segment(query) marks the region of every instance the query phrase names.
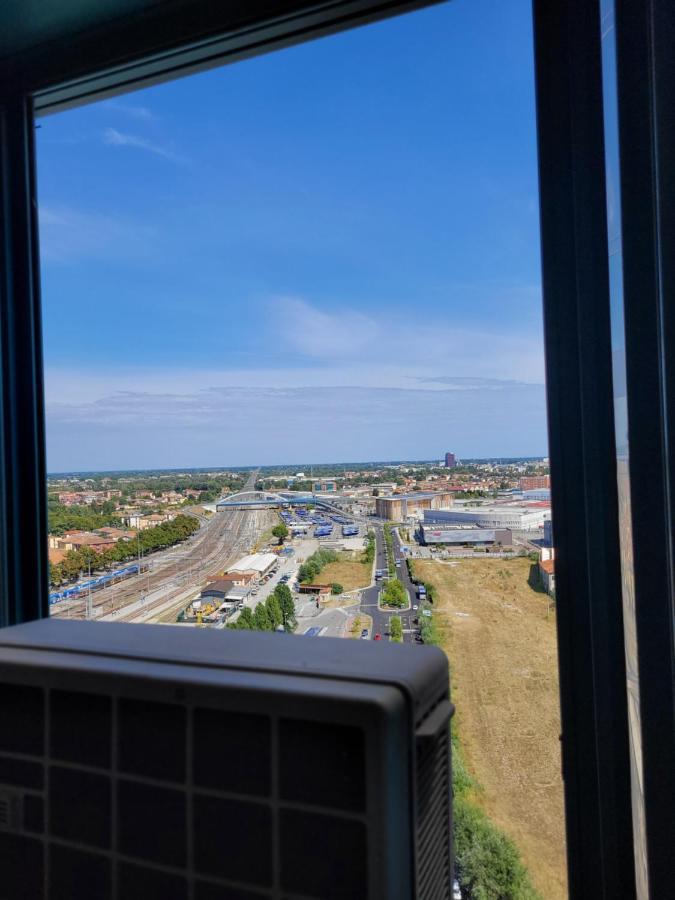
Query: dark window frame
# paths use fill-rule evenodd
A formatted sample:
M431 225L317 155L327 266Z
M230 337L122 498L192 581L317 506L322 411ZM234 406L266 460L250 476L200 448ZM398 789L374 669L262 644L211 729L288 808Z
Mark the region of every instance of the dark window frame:
M613 429L598 7L597 0L534 0L542 252L550 454L556 529L559 654L569 882L571 897L630 897L633 875L627 730ZM35 154L33 117L281 47L430 4L424 0L334 0L327 2L260 0L225 4L198 0L171 0L158 4L139 4L139 13L48 44L22 50L0 63L0 626L48 616L47 509ZM626 110L621 141L649 136L646 159L638 153L634 164L649 167L651 196L659 214L646 244L628 227L623 246L638 267L658 258L661 278L651 289L658 312L647 321L647 342L632 345L628 389L637 427L656 428L659 441L638 443L632 459L637 471L651 465L664 490L659 552L639 564L638 602L650 590L658 592L659 627L672 611L673 563L673 369L666 366L664 341L673 336L673 271L662 250L673 231L673 142L654 110L672 109L672 69L673 5L666 0L651 0L646 4L629 0L622 21L619 84L620 102ZM659 673L671 686L655 709L672 713L673 648L644 613L638 627L645 647L643 704L655 702ZM650 835L669 820L656 798L664 763L672 762L672 744L659 750L658 725L648 716L643 737L649 759L658 762L648 798ZM658 885L668 847L654 840L649 874ZM640 410L640 389L657 379L658 403L649 405L650 422ZM646 96L633 94L629 65L637 65L646 82ZM638 296L626 296L629 326L638 319ZM649 524L644 506L636 510L639 540ZM625 203L636 213L639 198L629 194ZM652 115L646 124L640 117L646 104ZM636 45L630 31L638 22Z

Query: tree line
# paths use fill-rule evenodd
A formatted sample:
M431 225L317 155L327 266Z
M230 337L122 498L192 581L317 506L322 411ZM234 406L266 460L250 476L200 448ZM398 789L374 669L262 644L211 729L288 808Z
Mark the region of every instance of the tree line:
M371 565L375 557L375 536L373 531L368 531L366 538L366 545L363 554L363 562Z
M319 549L309 557L300 567L298 571L298 581L302 583L311 583L329 563L337 561L338 555L336 551L328 549Z
M239 630L276 631L281 626L285 632L293 632L296 626L294 602L290 588L285 584L277 584L274 590L265 601L259 602L252 611L249 607L244 607L236 621L228 624L227 628Z
M123 527L121 520L115 513L115 502L107 501L102 504L93 504L89 506L77 506L69 507L50 499L48 503L48 528L50 533L59 535L71 530L80 530L89 531L106 526Z
M67 551L62 562L50 566L50 584L54 586L77 579L85 572L113 567L118 564L135 559L142 555L172 546L185 540L200 528L197 518L186 515L178 515L175 519L138 532L136 538L129 540L120 539L111 547L99 552L86 545L80 549Z

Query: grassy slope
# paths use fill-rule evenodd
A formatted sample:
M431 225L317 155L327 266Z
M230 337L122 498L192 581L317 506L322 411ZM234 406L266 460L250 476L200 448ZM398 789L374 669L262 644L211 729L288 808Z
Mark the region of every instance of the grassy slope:
M562 788L558 734L560 730L554 614L547 619L547 598L527 585L531 562L523 558L511 560L460 560L451 565L415 560L415 573L438 586L436 622L452 668L453 699L457 707L457 725L467 767L482 788L476 798L493 821L515 840L535 886L547 900L566 898Z

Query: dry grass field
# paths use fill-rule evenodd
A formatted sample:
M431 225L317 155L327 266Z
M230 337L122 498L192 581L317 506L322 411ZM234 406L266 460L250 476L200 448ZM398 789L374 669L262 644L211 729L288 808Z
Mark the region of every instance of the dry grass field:
M346 592L357 588L366 587L370 584L372 568L371 564L361 562L361 553L341 552L337 561L326 565L312 583L319 584L326 584L337 583L342 585Z
M534 885L546 900L562 900L566 895L563 803L559 742L560 728L555 623L553 611L547 619L548 597L528 586L531 560L520 558L510 560L464 559L449 563L415 560L416 574L437 587L435 619L451 666L453 698L457 708L456 723L467 767L482 788L475 797L493 821L516 842Z

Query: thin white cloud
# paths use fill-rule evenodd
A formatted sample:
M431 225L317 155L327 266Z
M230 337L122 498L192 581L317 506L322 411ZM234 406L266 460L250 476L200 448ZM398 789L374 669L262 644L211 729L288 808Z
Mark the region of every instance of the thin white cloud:
M104 104L107 108L124 114L135 119L145 121L157 121L159 117L148 107L141 105L135 105L124 103L117 101L109 101Z
M277 315L281 317L281 325L285 338L292 346L308 356L322 358L333 358L352 357L366 351L378 337L380 329L376 320L361 313L343 307L337 314L320 310L302 299L282 296L275 301Z
M64 263L83 258L108 259L138 259L146 255L155 234L155 229L147 224L90 211L63 207L39 206L40 245L41 259L45 262Z
M185 162L185 159L166 147L139 136L121 132L114 128L108 127L103 131L103 141L106 145L131 147L144 150L169 161L181 164Z
M439 321L429 314L419 315L424 299L410 305L408 314L402 313L400 308L383 305L377 316L364 314L350 309L342 303L336 303L331 311L323 310L301 298L278 297L270 304L275 324L289 348L305 357L334 364L352 365L357 361L430 369L430 377L449 370L461 376L519 380L527 382L544 382L543 338L540 331L525 332L491 331L453 325L451 314Z

